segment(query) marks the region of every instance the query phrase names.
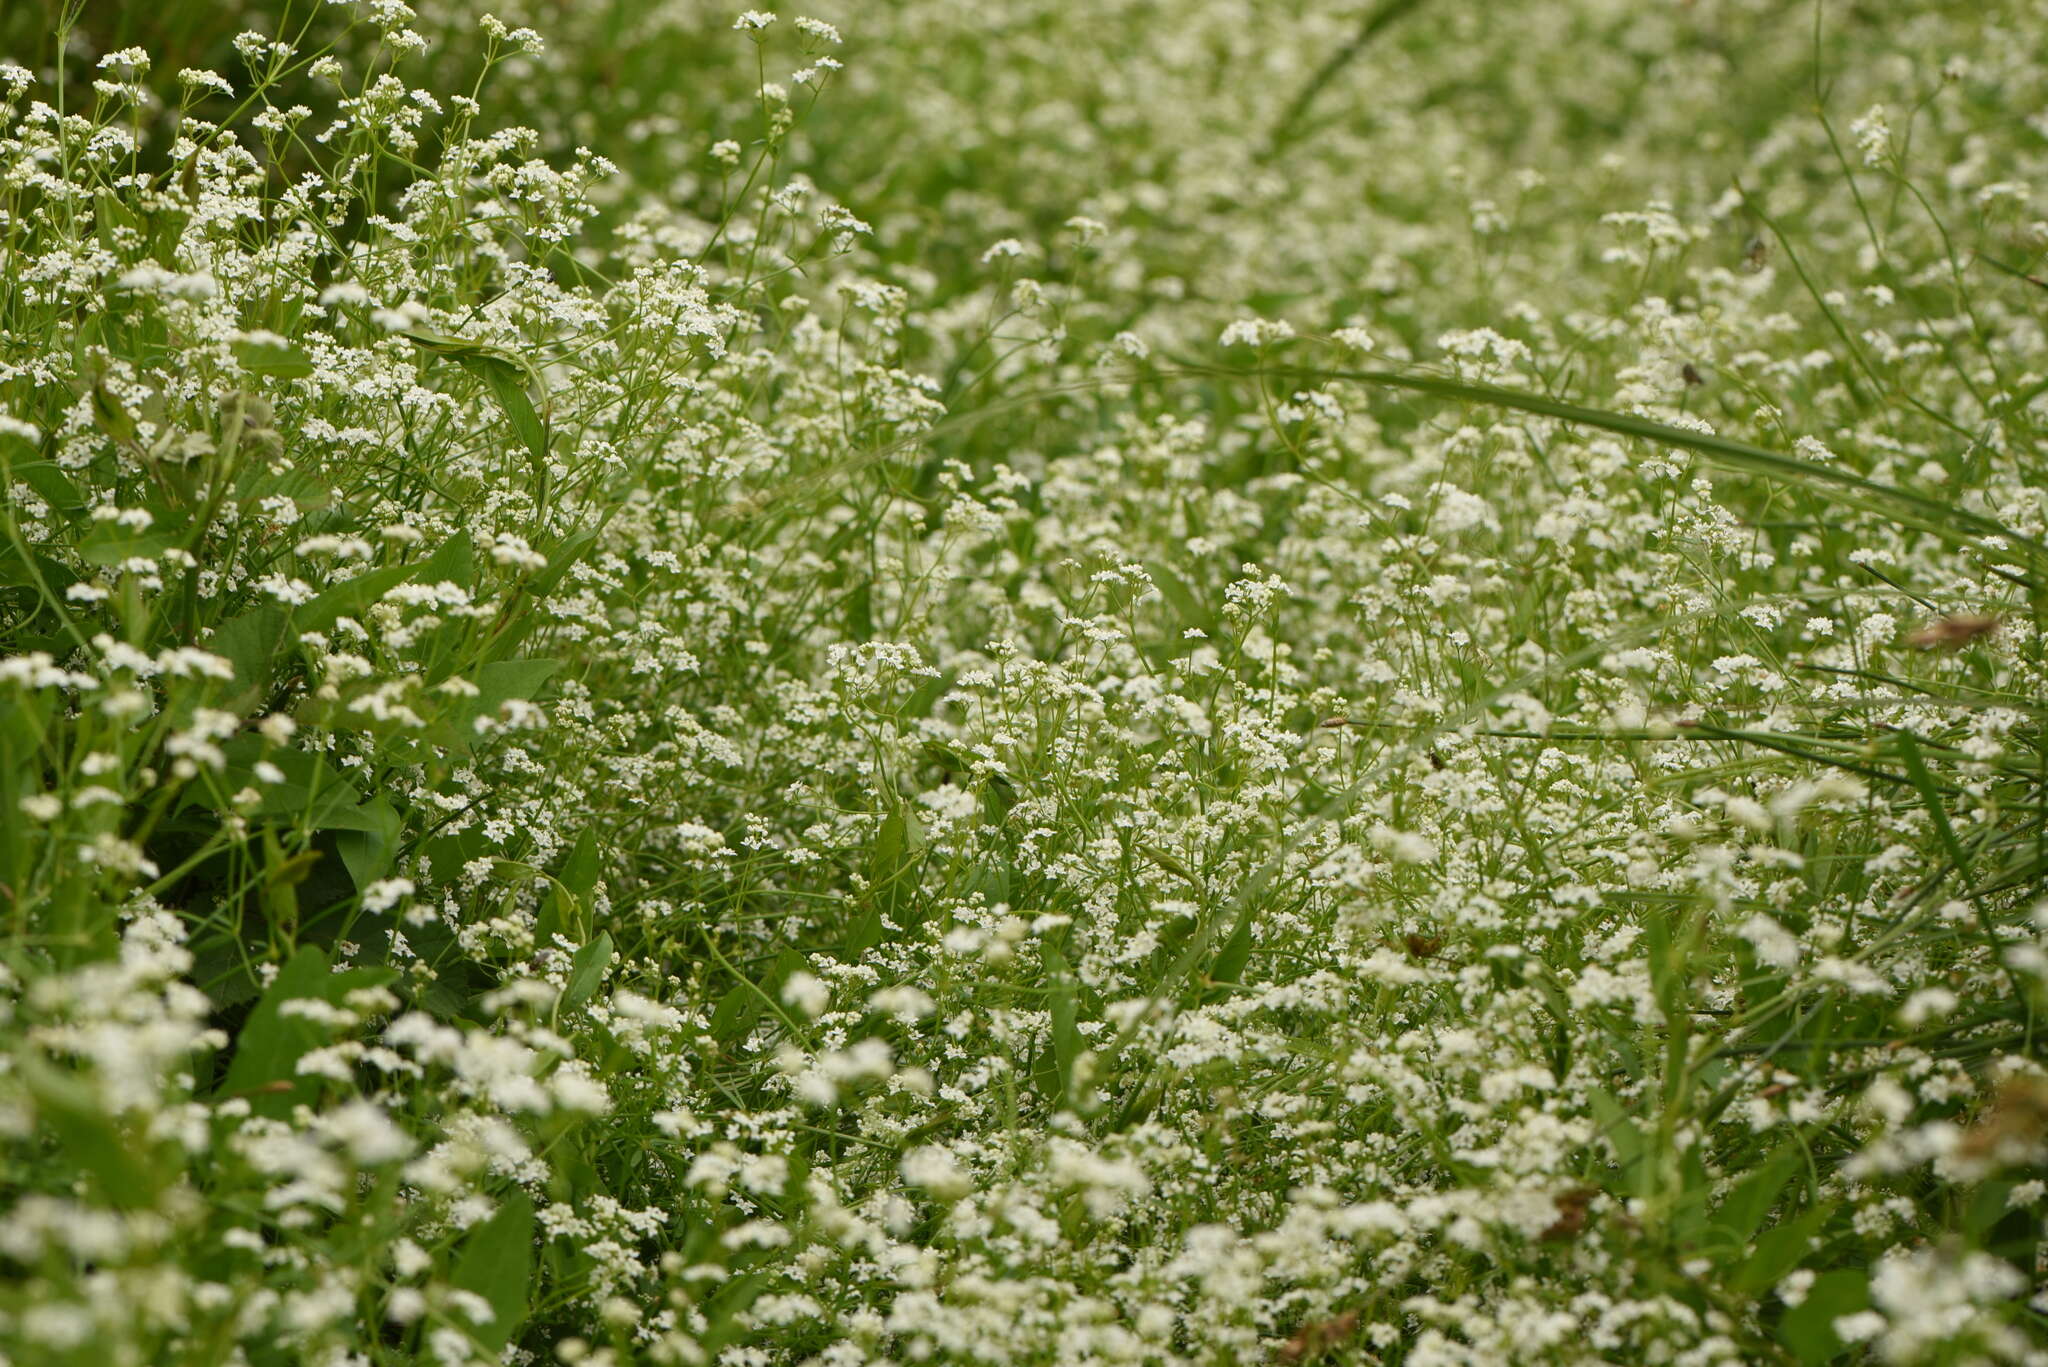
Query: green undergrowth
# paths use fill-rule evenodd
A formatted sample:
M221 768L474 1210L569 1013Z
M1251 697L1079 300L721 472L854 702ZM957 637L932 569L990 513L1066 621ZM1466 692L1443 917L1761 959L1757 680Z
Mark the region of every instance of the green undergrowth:
M829 3L814 17L678 3L60 4L0 11L0 1364L916 1364L2042 1363L2048 1064L2038 1025L2048 973L2048 481L2043 16L2031 5L1695 3Z

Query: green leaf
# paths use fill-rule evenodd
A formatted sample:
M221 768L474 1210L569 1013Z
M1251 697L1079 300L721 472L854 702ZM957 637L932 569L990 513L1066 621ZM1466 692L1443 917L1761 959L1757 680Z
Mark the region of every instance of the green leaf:
M498 661L482 665L473 681L480 690L475 700L481 714L495 713L506 701L530 700L536 696L551 677L561 669L563 662L558 659L521 659Z
M269 334L253 334L236 341L233 346L237 361L243 370L253 374L284 379L304 378L314 373L314 363L304 352L284 338Z
M1833 1212L1834 1206L1830 1203L1811 1208L1789 1221L1782 1222L1757 1237L1755 1250L1730 1279L1731 1289L1747 1294L1756 1294L1778 1282L1809 1255L1813 1238Z
M491 662L480 667L470 681L478 690L476 695L449 709L446 719L449 729L437 735L446 747L457 752L467 752L477 740L476 720L481 717L495 717L507 701L531 701L562 666L562 661L554 659L524 659Z
M8 473L15 479L27 484L42 498L60 511L70 512L84 509L87 505L87 499L60 466L49 460L30 460L19 463L9 463Z
M293 610L293 625L301 631L323 631L343 616L357 617L387 591L407 581L414 567L402 564L382 566L365 572L316 596Z
M594 996L601 984L614 952L613 940L608 931L603 931L593 940L580 948L573 957L570 972L557 1007L558 1012L570 1012L580 1007Z
M806 965L805 957L792 947L782 951L771 966L768 975L757 984L748 982L737 983L720 1001L713 1014L709 1029L714 1039L723 1045L733 1044L750 1032L766 1006L766 999L774 997L792 974Z
M536 462L545 462L549 453L546 427L530 399L525 386L528 376L518 365L497 356L478 353L464 353L456 357L459 363L485 381L516 435Z
M1213 614L1181 577L1161 562L1146 562L1145 569L1166 602L1174 611L1182 628L1197 628L1209 633L1216 626Z
M1048 942L1043 946L1043 958L1048 980L1048 1003L1051 1027L1052 1077L1048 1099L1054 1106L1071 1105L1077 1100L1074 1085L1074 1067L1085 1046L1077 1028L1077 1006L1074 977L1070 964L1057 946Z
M1626 1185L1641 1191L1649 1179L1647 1168L1647 1143L1635 1121L1619 1100L1603 1088L1593 1088L1589 1094L1589 1103L1600 1134L1614 1149Z
M360 988L383 985L397 978L395 971L379 968L357 968L332 973L326 955L316 946L301 948L278 973L238 1033L235 1055L219 1090L220 1098L247 1097L254 1113L281 1119L289 1116L293 1105L314 1099L315 1084L296 1075L297 1062L306 1052L327 1042L327 1029L303 1017L283 1013L284 1002L310 998L338 1005L348 993Z
M532 1200L522 1191L515 1190L505 1197L494 1214L470 1231L456 1260L450 1279L452 1286L483 1298L492 1307L492 1319L485 1325L471 1327L471 1336L493 1353L508 1342L526 1316L534 1256L535 1221Z
M78 541L78 555L87 562L102 567L114 567L130 559L140 558L153 560L163 552L179 545L183 534L173 529L139 532L112 522L99 522Z
M1212 986L1203 996L1204 1001L1223 1000L1229 996L1229 988L1239 982L1250 957L1254 920L1254 906L1248 902L1240 912L1231 934L1218 952L1207 975Z
M85 1079L57 1069L35 1054L18 1056L19 1072L33 1099L38 1126L59 1143L66 1158L92 1177L111 1200L119 1205L137 1207L149 1205L161 1191L165 1177L108 1110L98 1090Z
M222 746L230 764L226 774L230 792L241 786L254 786L260 794L260 803L244 815L272 820L310 832L325 829L382 829L370 817L341 815L362 805L362 795L325 756L293 748L268 748L256 734L244 732ZM285 775L281 783L264 783L256 779L253 766L264 757ZM188 789L187 802L198 803L204 792L195 784Z
M106 385L103 379L95 378L91 390L91 405L97 422L102 430L124 445L133 446L136 441L137 431L134 420L125 407Z
M1788 1147L1763 1166L1744 1178L1714 1212L1712 1224L1730 1233L1739 1244L1746 1245L1754 1237L1785 1185L1804 1164L1803 1155L1797 1147Z
M930 716L935 705L953 685L959 671L949 668L928 679L905 701L900 716L907 718L921 718Z
M551 592L572 567L582 559L597 544L598 534L594 529L584 529L565 538L550 556L548 566L534 575L526 582L526 587L537 596Z
M1842 1269L1821 1274L1809 1288L1800 1305L1786 1309L1777 1324L1775 1338L1806 1364L1824 1363L1848 1347L1833 1329L1835 1319L1868 1309L1870 1303L1868 1274L1862 1270Z
M562 864L549 897L540 910L535 934L540 942L549 943L554 935L565 932L579 933L582 925L581 909L589 904L600 874L600 862L594 828L584 828Z
M722 996L714 1009L708 1028L712 1038L721 1044L730 1044L744 1037L759 1017L762 1005L759 998L747 984L738 984L730 989Z
M0 812L18 812L21 799L42 789L43 762L42 745L49 722L49 705L37 694L8 690L0 691ZM23 820L0 820L0 881L12 888L24 886L27 866L44 850L44 837Z
M2010 1179L1983 1181L1968 1196L1963 1205L1958 1227L1973 1240L1982 1242L1995 1226L2016 1211L2010 1197L2017 1184Z
M1926 807L1942 848L1966 882L1972 881L1972 862L1950 821L1944 796L1924 761L1919 745L1910 731L1901 728L1897 733L1897 744L1910 782Z
M467 586L471 582L472 550L468 532L458 532L423 561L382 566L365 572L321 594L293 609L293 625L298 631L325 630L342 616L358 617L392 588L408 583L429 585L450 581Z
M1684 1007L1682 996L1683 983L1674 952L1671 919L1678 911L1652 907L1643 918L1644 938L1655 1000L1667 1019L1677 1016Z
M402 835L402 818L389 801L379 795L356 807L333 813L315 829L337 830L336 842L337 850L358 892L387 875L396 856Z
M283 658L295 642L290 611L279 603L265 603L219 626L204 643L208 650L228 660L235 670L235 681L229 699L224 700L223 709L246 715L264 702L277 680Z
M883 941L891 923L901 932L910 929L907 918L915 907L916 875L923 843L923 828L899 805L883 817L870 853L868 907L855 922L845 945L844 957L852 962Z
M562 884L579 898L588 898L595 889L600 875L601 868L595 830L586 827L578 836L558 876Z
M495 346L421 328L411 328L403 334L423 349L452 360L484 381L534 462L545 463L548 449L547 426L542 416L537 412L528 391L546 398L545 379L534 365L524 357Z

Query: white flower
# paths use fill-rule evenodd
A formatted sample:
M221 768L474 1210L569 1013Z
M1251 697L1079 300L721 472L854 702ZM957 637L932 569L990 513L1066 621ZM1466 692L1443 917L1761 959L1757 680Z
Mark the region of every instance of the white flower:
M1288 340L1295 335L1293 327L1285 321L1250 318L1233 322L1225 328L1219 339L1220 345L1227 347L1236 345L1261 346Z
M372 882L363 892L361 902L363 910L370 913L380 913L388 910L416 891L416 886L412 880L400 877L393 877Z
M830 1003L831 989L825 982L807 971L799 970L790 975L783 984L780 995L783 1002L802 1012L805 1016L814 1018L822 1014Z
M1852 121L1850 127L1851 136L1866 166L1880 166L1890 159L1891 151L1891 135L1885 105L1873 104L1863 114Z
M900 1171L907 1184L924 1190L938 1200L946 1201L957 1200L973 1191L973 1180L949 1150L936 1145L926 1145L907 1150L900 1161Z

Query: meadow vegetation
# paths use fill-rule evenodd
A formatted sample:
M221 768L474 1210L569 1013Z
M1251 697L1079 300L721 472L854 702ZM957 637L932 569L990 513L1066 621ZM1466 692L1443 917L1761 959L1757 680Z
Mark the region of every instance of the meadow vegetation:
M818 0L778 13L679 0L30 0L0 8L0 1362L22 1367L548 1363L724 1367L2048 1363L2048 657L2047 4L1781 0Z

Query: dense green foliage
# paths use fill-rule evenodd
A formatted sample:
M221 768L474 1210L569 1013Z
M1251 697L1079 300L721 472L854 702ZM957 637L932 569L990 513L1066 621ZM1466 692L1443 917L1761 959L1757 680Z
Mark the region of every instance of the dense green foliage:
M2048 5L1694 0L818 1L814 18L659 0L419 0L27 0L0 17L0 1364L897 1364L2048 1363L2048 1050L2034 1032L2048 983L2048 217Z

